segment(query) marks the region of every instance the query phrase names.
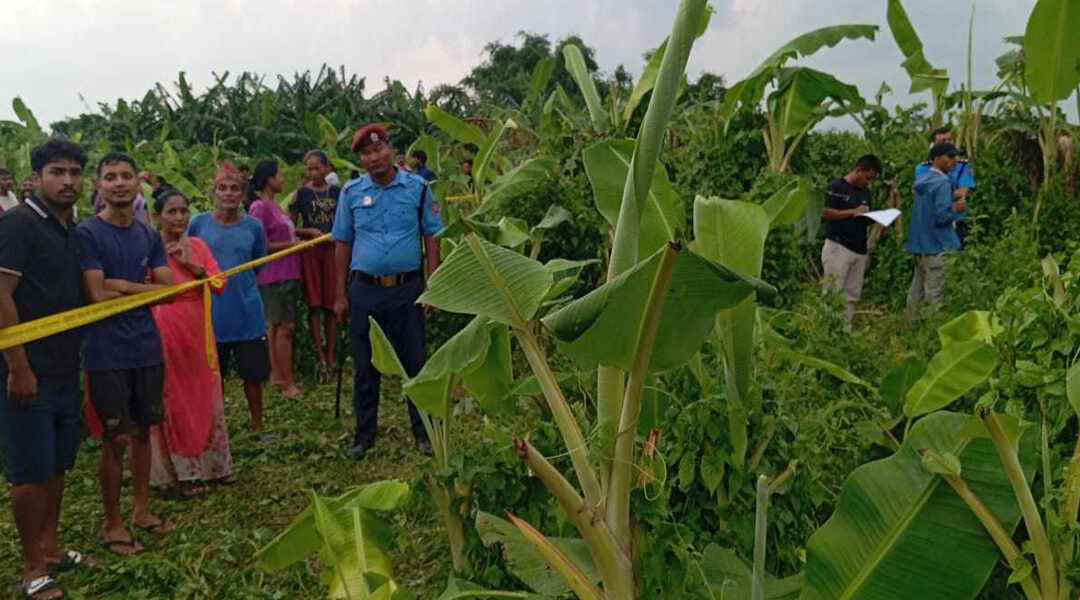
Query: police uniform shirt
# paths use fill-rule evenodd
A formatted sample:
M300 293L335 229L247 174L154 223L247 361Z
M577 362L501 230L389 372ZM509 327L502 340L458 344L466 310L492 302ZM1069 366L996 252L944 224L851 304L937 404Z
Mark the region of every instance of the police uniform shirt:
M946 174L949 179L954 191L961 187L966 187L973 191L977 188L974 176L974 170L968 161L962 159L957 161L955 168ZM916 180L931 169L932 166L929 160L915 165L915 180Z
M414 271L421 268L422 259L419 230L423 222L423 236L436 235L442 228L439 205L421 177L398 169L394 179L385 187L374 182L369 174L349 182L342 188L332 231L332 239L353 245L349 269L377 276L384 276ZM424 207L420 207L422 196Z

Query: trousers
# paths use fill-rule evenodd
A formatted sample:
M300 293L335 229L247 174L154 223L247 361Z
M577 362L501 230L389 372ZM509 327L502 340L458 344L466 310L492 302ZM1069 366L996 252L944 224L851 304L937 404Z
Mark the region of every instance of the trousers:
M914 255L914 272L907 299L906 315L909 322L913 323L917 320L924 301L928 302L935 311L940 307L943 301L946 269L947 263L945 253L933 255Z
M851 332L853 318L858 300L860 299L868 260L868 255L854 252L834 240L826 239L822 251L823 276L822 281L823 294L842 292L845 307L844 318L844 325L845 331Z
M376 437L381 378L380 374L371 363L372 351L369 336L369 315L379 324L394 348L408 376L415 377L425 364L425 320L423 309L415 303L423 290L423 278L418 278L394 287L379 287L354 278L348 285L348 297L350 308L349 328L354 350L355 368L353 402L356 425L353 444L373 445ZM406 398L414 438L418 441L427 440L427 434L415 405Z

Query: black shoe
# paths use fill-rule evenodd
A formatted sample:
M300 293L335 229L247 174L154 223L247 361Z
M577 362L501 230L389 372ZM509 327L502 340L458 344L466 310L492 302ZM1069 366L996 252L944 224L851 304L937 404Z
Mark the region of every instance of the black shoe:
M365 454L373 447L372 443L358 442L346 452L348 458L358 461L364 458Z
M429 440L424 439L416 442L416 447L418 452L427 457L430 457L434 455L432 444Z

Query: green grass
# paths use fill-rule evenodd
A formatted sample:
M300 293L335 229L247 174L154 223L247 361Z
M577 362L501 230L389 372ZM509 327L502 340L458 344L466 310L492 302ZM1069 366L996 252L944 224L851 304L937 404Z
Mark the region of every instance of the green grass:
M153 509L179 525L176 532L159 539L140 532L136 536L148 550L135 558L114 556L97 545L102 519L97 472L100 443L89 438L83 442L75 469L69 473L61 522L62 542L69 548L92 554L99 565L59 578L71 598L131 599L154 598L199 599L311 599L328 597L319 579L316 559L272 575L259 570L253 554L281 531L308 502L307 490L311 489L332 496L352 485L388 478L410 478L422 457L414 449L407 413L397 383L384 381L378 446L360 463L343 456L352 433L351 378L347 373L341 420L333 419L334 384L308 385L309 392L301 401L287 401L275 392L267 392L265 422L278 439L277 445L263 445L248 432L248 412L237 382L230 381L225 399L238 484L214 487L202 497L184 501L153 500ZM424 493L416 493L406 509L385 516L399 535L391 556L399 583L420 598L433 598L444 585L450 569L445 539L434 507ZM16 587L21 571L21 553L11 513L9 488L5 482L0 489L0 598L16 597ZM130 486L125 485L125 509L130 516Z

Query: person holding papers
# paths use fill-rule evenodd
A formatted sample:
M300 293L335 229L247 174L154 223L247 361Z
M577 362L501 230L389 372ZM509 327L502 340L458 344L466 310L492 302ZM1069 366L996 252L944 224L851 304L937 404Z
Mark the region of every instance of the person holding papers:
M883 168L879 157L869 154L860 157L851 172L827 186L823 213L825 240L822 252L823 276L822 283L823 293L842 293L845 306L844 319L844 330L850 332L856 305L861 295L867 261L867 227L873 222L864 216L871 211L869 186L880 174Z

